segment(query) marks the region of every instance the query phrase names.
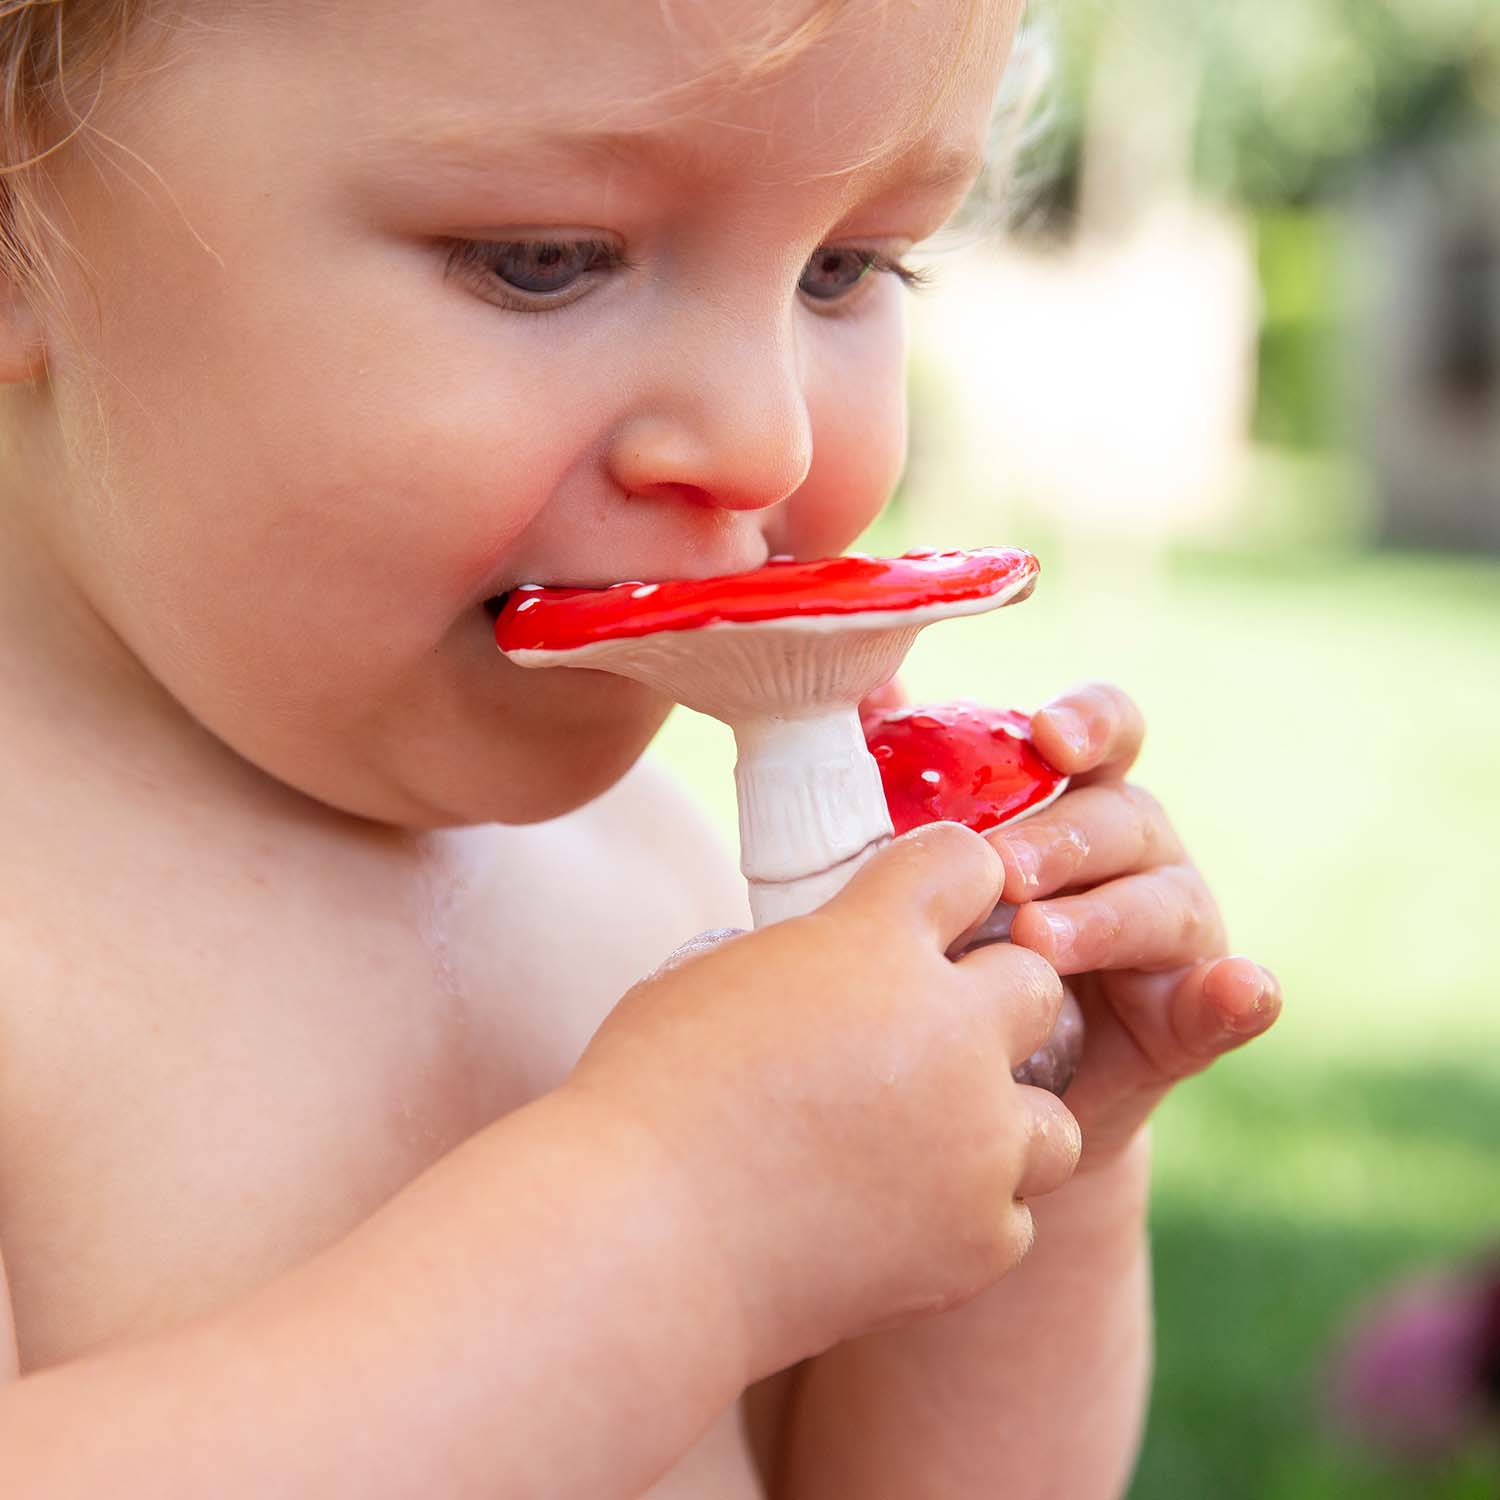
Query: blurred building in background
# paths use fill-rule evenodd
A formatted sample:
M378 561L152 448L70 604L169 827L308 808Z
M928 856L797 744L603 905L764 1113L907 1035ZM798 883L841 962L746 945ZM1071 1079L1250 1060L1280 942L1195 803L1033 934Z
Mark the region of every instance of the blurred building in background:
M1374 169L1352 207L1351 261L1355 269L1350 381L1356 409L1358 447L1369 463L1385 538L1396 543L1500 552L1500 138L1472 137L1408 152Z
M1001 514L1046 526L1064 554L1125 548L1150 556L1183 539L1255 550L1374 543L1500 552L1500 5L1493 0L1122 0L1039 1L1033 17L1052 31L1051 111L1041 136L1050 170L1014 234L973 233L935 256L941 293L923 301L915 320L913 456L903 501L934 533L978 535Z

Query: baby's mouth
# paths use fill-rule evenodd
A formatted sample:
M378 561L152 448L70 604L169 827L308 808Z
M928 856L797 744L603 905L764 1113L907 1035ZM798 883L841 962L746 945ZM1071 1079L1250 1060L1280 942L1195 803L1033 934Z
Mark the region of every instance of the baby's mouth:
M545 588L564 590L586 590L603 592L608 589L623 586L621 580L608 583L560 583L544 585L536 583L525 583L518 585L516 589L506 590L483 601L483 608L491 619L497 619L511 596L518 589L523 592ZM641 579L627 579L622 582L639 586Z
M484 601L483 608L492 620L498 618L515 589L510 589L492 596ZM588 588L601 590L611 585L568 584L551 586L562 588ZM518 588L523 591L541 589L543 585L532 583L518 585Z
M532 576L530 581L519 582L483 600L483 609L491 621L497 620L514 594L543 588L559 591L605 591L618 588L652 586L669 581L729 577L756 572L768 564L770 549L763 538L756 537L749 542L692 556L637 558L637 569L610 576L590 568L583 576L567 577L567 569L560 569L561 575L549 579ZM792 562L792 554L780 553L774 560L780 562Z
M685 570L680 574L653 572L639 573L605 581L573 581L542 583L534 582L522 583L489 597L482 602L484 610L491 620L497 620L514 592L545 588L557 590L602 592L625 587L654 587L659 583L675 577L687 579L698 577L727 577L756 571L766 565L767 559L764 552L752 563L726 560L721 566ZM791 562L790 554L781 554L775 560Z

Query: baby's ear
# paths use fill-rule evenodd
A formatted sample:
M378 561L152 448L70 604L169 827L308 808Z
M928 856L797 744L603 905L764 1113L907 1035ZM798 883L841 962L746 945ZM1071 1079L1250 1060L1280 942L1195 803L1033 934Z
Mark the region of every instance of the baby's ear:
M31 299L13 278L0 274L0 384L27 383L40 377L46 372L47 358L45 330Z

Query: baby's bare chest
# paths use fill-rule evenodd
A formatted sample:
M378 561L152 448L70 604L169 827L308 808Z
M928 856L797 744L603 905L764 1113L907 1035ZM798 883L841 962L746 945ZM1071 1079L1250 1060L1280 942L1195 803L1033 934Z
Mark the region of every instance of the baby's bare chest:
M561 1082L614 999L671 946L665 935L570 951L555 929L542 871L512 889L451 892L423 915L373 885L341 920L336 905L300 914L281 896L258 901L254 882L230 890L224 910L202 899L189 906L144 899L115 901L104 924L75 911L66 945L45 942L45 920L26 954L15 951L25 920L9 926L0 999L0 1227L23 1373L190 1319L261 1285L342 1237L435 1160L486 1124ZM686 1463L715 1475L660 1494L756 1494L732 1414ZM475 900L493 917L477 924L465 905Z

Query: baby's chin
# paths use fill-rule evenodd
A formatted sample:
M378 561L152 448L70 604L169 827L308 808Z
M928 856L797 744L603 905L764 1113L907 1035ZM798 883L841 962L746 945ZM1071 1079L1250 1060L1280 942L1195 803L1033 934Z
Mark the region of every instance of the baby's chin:
M496 758L507 762L500 787L491 773L483 775L473 803L490 809L479 821L517 824L544 821L584 807L619 782L639 760L673 708L671 701L639 684L612 675L579 669L558 669L555 675L581 680L574 684L566 712L554 716L539 714L512 737L508 735Z
M530 824L558 817L587 805L621 780L640 758L672 708L671 702L641 685L610 674L574 669L527 672L526 693L489 705L483 713L423 716L390 724L360 755L357 773L346 759L342 776L325 761L327 774L306 788L319 799L358 817L412 829L493 823Z

